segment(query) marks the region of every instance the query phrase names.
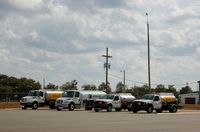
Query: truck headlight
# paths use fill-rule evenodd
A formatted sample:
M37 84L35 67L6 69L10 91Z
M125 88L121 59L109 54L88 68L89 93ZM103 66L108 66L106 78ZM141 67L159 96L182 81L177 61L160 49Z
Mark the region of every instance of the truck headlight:
M63 103L64 104L68 104L70 102L68 100L64 100Z

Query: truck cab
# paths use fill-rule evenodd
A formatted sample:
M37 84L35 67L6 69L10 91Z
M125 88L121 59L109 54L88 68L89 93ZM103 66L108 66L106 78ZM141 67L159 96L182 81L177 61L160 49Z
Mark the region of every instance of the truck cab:
M28 95L24 97L20 100L20 103L22 107L22 109L26 109L28 107L32 107L32 109L36 109L40 106L44 106L45 102L44 92L40 90L33 90L29 91Z
M134 113L136 113L141 110L146 110L148 114L149 113L152 113L154 109L156 110L160 110L162 106L162 104L161 97L159 95L155 94L147 94L143 96L142 99L134 100L132 104L132 109Z
M57 109L59 111L63 109L64 109L68 108L71 112L72 111L76 108L80 107L81 103L80 96L80 92L75 90L67 90L69 91L64 91L63 95L61 96L63 97L58 98L56 101L55 106Z

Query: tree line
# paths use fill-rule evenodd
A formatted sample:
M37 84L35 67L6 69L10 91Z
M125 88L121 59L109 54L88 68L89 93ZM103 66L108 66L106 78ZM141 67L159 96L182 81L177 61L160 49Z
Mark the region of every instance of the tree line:
M112 91L110 85L110 83L108 83L108 87L106 90L106 85L103 81L101 84L97 86L93 84L85 84L81 86L82 90L98 90L105 91L108 93L116 92L117 93L121 93L123 92L130 93L136 97L136 98L140 98L141 97L145 94L150 93L167 92L171 92L175 94L177 96L180 94L190 93L193 92L191 88L188 86L182 87L178 92L177 90L173 85L169 85L168 88L161 84L158 85L154 88L148 89L150 88L146 85L140 86L133 86L129 88L121 82L119 82L116 86L115 91ZM39 82L29 78L21 77L23 78L18 78L11 76L0 74L0 93L27 93L31 90L37 90L42 88L41 84ZM48 89L52 89L71 90L75 90L79 89L77 87L78 82L75 80L71 80L73 81L69 81L60 86L56 85L52 83L49 83L43 88Z

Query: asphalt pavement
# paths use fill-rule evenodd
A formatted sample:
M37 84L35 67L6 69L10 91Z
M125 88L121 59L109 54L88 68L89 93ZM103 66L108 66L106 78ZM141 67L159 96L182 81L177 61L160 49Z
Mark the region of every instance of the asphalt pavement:
M3 132L147 132L145 131L152 132L200 132L200 110L180 110L176 113L167 113L169 112L148 114L145 112L140 112L136 114L127 111L115 112L116 111L110 112L102 111L98 112L81 110L69 111L68 110L60 111L45 109L32 110L30 109L26 110L16 109L5 109L0 111L0 131Z

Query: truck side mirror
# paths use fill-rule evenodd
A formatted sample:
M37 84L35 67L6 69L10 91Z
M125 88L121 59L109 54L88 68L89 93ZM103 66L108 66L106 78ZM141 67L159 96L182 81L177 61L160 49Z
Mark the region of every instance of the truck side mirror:
M114 98L115 101L119 100L119 98L120 97L116 96Z
M155 96L154 101L159 101L159 97L157 96Z

